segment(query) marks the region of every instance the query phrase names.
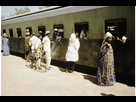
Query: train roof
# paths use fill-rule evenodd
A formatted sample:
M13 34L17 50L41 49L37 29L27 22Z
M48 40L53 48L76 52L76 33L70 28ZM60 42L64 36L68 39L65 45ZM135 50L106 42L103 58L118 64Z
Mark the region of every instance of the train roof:
M48 17L55 16L59 15L64 14L72 13L81 11L94 9L106 7L108 6L54 6L40 10L27 13L22 14L7 18L2 20L1 22L2 26L3 24L7 24L19 22L31 20L44 18Z
M15 15L11 17L3 19L2 21L4 21L16 18L24 16L31 15L37 13L43 12L51 10L56 9L63 7L64 6L53 6L39 10L35 11L33 11L26 13L18 15Z

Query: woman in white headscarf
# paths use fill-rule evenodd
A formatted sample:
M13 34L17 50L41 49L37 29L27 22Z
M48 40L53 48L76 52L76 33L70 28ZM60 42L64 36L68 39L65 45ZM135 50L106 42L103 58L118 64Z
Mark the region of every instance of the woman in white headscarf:
M97 85L102 86L109 86L113 85L116 81L114 67L114 61L113 50L111 44L110 44L112 40L112 36L113 37L111 33L109 32L108 31L105 35L105 37L102 43L100 51L100 54L98 62L98 68L96 77L96 81Z
M76 33L72 33L69 39L69 41L68 50L67 50L65 58L67 62L66 63L66 72L68 72L68 68L72 69L71 70L71 72L73 72L75 68L75 62L79 60L78 52L80 45L80 43L78 37L78 33L74 34Z

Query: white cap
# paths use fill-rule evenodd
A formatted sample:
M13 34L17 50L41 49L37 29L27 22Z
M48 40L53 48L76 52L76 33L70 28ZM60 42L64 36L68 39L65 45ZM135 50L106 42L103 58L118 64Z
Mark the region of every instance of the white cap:
M54 31L58 31L57 27L56 29L55 27Z
M29 31L29 29L26 29L26 31Z
M50 31L46 31L46 35L50 33Z

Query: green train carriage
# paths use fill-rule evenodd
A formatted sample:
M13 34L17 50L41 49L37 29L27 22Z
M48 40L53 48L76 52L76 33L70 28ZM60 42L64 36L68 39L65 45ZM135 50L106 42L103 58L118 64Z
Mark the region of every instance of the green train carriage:
M81 46L79 50L79 61L75 63L77 64L87 66L89 67L87 68L97 68L97 63L99 55L101 43L102 43L104 36L107 31L110 31L115 37L119 37L121 38L124 34L127 38L127 42L124 44L121 42L114 40L113 40L112 44L114 51L115 70L120 73L132 75L134 75L135 71L134 61L135 59L134 54L135 56L135 7L133 6L64 6L66 7L60 6L56 6L52 7L37 11L24 14L5 19L2 20L1 31L1 35L6 32L10 40L10 51L21 53L25 54L26 49L25 47L25 43L26 29L29 29L31 33L33 32L37 34L38 34L39 30L44 37L44 32L48 29L51 33L50 39L51 38L53 37L53 28L57 28L62 32L63 36L61 40L61 42L57 43L51 45L52 53L51 52L52 59L65 62L65 55L67 50L68 42L70 35L74 32L78 32L80 35L81 29L81 28L85 27L89 32L89 38L87 41L82 39L80 39ZM18 37L21 36L21 38Z

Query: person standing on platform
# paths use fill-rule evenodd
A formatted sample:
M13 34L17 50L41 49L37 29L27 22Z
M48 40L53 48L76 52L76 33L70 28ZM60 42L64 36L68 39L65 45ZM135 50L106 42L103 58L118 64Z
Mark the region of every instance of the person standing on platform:
M98 62L98 68L96 78L96 84L100 86L109 86L113 85L116 81L114 67L114 61L113 50L111 44L110 44L112 40L112 36L113 37L111 33L109 32L108 31L105 35L105 37L103 41L101 46L99 59Z
M41 69L41 65L40 67L41 58L40 60L42 53L42 46L41 39L42 41L42 36L40 34L36 37L38 37L38 42L37 40L36 44L35 53L37 62L36 60L36 66L37 70Z
M39 38L35 36L35 33L33 33L32 36L29 41L29 46L31 46L31 49L33 57L35 58L35 46L37 42L39 39ZM33 68L34 58L32 62L31 68Z
M78 51L80 47L80 43L78 38L78 34L77 32L75 36L75 33L72 33L69 40L68 50L67 50L65 58L67 62L66 63L66 73L68 73L68 68L72 69L71 70L71 74L74 70L75 68L75 62L79 60Z
M25 59L26 59L28 54L29 54L30 47L29 46L29 41L31 37L30 34L29 29L26 29L26 33L25 42Z
M2 41L3 45L3 56L8 56L9 54L9 38L8 40L7 36L5 32L3 35Z
M50 31L46 31L46 35L45 33L46 36L43 38L42 42L44 51L45 51L46 55L46 69L49 70L51 61L51 54L50 43L51 43L49 38L50 36Z

